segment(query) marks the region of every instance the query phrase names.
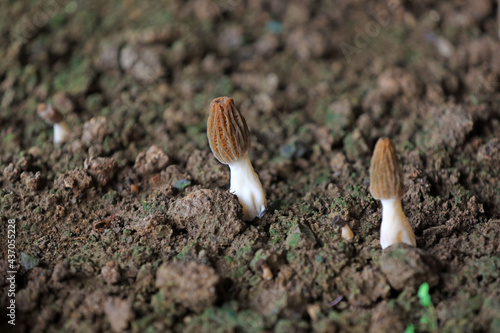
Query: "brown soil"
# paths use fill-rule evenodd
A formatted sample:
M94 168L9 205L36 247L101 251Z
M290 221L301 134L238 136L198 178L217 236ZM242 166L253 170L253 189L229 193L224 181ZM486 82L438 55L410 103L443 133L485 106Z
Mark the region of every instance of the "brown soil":
M500 332L500 49L496 1L316 1L170 0L167 5L136 1L60 1L49 2L7 1L0 12L0 217L1 222L0 299L2 328L22 332L400 332L407 330L445 332ZM229 191L229 169L216 161L207 144L206 123L211 99L231 95L249 124L252 140L250 158L263 183L268 201L268 214L249 223L241 220L242 207ZM402 204L417 237L417 249L400 244L381 251L379 240L381 205L368 193L370 156L377 139L386 135L394 142L403 164L405 191ZM8 288L7 223L16 220L16 327L7 324ZM72 129L68 142L53 145L53 128L38 117L36 106L51 101ZM431 305L422 305L417 291L425 281L430 287ZM347 222L356 236L349 242L341 239L339 223Z

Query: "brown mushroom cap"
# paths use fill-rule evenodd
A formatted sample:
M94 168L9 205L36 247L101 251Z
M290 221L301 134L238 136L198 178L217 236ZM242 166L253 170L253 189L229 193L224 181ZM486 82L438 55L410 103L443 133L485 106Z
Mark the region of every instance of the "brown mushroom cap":
M370 176L370 192L375 199L387 199L400 198L404 193L402 169L399 162L395 149L389 138L380 138L375 147L371 161Z
M37 109L38 114L43 120L52 125L60 122L64 119L63 118L62 114L51 105L49 104L42 103L38 104Z
M235 105L232 97L221 97L214 99L211 103L211 109L207 124L207 134L210 147L215 157L223 164L228 164L244 156L250 147L251 143L249 130L245 120Z

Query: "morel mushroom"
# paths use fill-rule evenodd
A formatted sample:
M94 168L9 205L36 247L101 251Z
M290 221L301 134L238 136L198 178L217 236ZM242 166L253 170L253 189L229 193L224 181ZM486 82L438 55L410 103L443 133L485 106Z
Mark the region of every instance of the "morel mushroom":
M401 198L404 192L402 170L394 147L389 138L380 138L377 143L374 150L371 162L370 175L370 192L375 199L380 199L382 204L382 220L380 236L380 242L383 249L384 249L396 243L405 243L416 247L416 242L414 233L410 224L402 209Z
M57 109L53 108L51 104L39 103L37 109L38 115L47 123L54 126L54 136L53 141L55 145L64 141L65 141L70 132L70 129L65 120L64 120L62 115Z
M351 241L354 237L353 231L347 223L341 219L339 215L335 215L332 220L333 224L339 226L341 229L341 236L344 240Z
M254 171L248 155L248 150L251 146L250 133L245 120L242 115L236 107L231 97L220 97L211 101L211 108L207 126L207 134L210 147L214 155L220 162L229 166L231 174L230 183L230 192L235 194L238 198L240 203L243 207L243 218L246 220L252 220L256 217L260 218L264 215L266 208L266 199L264 190L258 176Z

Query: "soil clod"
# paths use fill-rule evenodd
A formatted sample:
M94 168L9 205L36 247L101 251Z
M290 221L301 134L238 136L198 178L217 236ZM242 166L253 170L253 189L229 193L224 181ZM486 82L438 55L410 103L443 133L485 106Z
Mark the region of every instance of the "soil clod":
M103 268L102 266L101 275L102 277L107 284L115 284L119 282L121 278L121 270L120 266L117 262L113 261L109 261Z
M441 269L441 265L438 260L429 254L422 250L402 243L393 245L383 251L380 261L380 266L388 281L393 288L397 290L409 289L410 290L416 290L422 283L427 282L432 287L437 285L439 281L439 273Z
M161 148L155 145L153 145L143 152L139 153L135 161L134 169L141 175L151 174L151 173L159 171L166 167L169 161L169 157L165 154Z
M156 277L156 286L164 291L163 296L172 300L196 312L200 312L209 307L216 301L217 297L216 288L219 281L219 277L215 272L213 268L193 262L186 263L178 263L162 264L158 269Z
M238 234L244 229L245 225L240 219L242 211L242 207L234 196L226 192L208 190L204 189L190 193L186 196L173 202L168 211L168 217L173 220L177 227L181 229L187 230L189 235L207 245L213 247L220 247L229 245Z

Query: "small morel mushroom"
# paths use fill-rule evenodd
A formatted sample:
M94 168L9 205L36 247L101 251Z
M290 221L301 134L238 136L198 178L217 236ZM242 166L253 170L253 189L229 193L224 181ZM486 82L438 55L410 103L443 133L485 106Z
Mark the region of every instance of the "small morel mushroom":
M335 215L332 220L333 224L338 225L341 229L341 237L346 240L349 241L353 239L354 235L352 230L347 223L341 219L339 215Z
M257 263L257 266L261 268L262 270L262 275L263 279L267 280L271 280L273 278L273 274L271 270L267 264L264 260L260 259Z
M343 227L342 228L341 237L344 239L349 241L353 239L354 237L354 235L351 228L350 228L348 224L347 224Z
M384 249L396 243L405 243L416 247L416 242L414 233L410 224L402 209L401 198L404 192L402 170L394 147L391 141L387 138L380 138L377 143L374 150L371 162L370 175L370 192L375 199L381 200L382 206L382 219L380 237L380 242L383 249Z
M47 123L54 126L54 136L53 140L54 144L60 143L66 140L67 137L70 132L70 128L69 127L63 118L62 114L57 110L50 104L39 103L37 109L38 115Z
M246 220L252 220L256 217L260 218L264 215L266 208L266 198L262 185L258 176L254 171L248 155L248 150L251 145L249 130L245 120L235 105L232 97L220 97L211 101L211 108L207 126L207 134L210 147L214 155L221 163L226 164L230 167L231 176L230 181L230 192L235 194L243 208L243 218Z

